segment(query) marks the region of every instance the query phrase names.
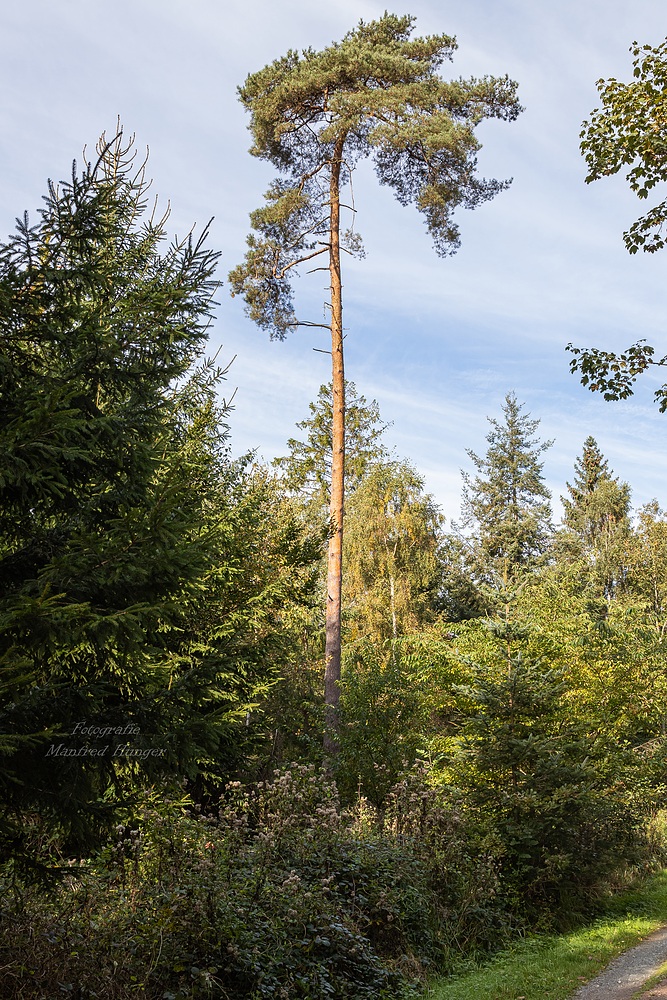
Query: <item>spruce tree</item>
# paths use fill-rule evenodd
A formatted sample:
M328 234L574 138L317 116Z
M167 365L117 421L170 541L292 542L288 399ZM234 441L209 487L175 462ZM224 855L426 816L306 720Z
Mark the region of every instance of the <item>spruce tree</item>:
M341 192L358 160L372 156L379 181L393 188L400 204L414 203L423 214L439 255L456 251L460 237L452 216L457 207L474 208L507 186L507 182L479 179L475 172L479 143L473 130L485 118L515 119L520 111L514 83L507 78L446 82L436 72L457 46L454 39L445 35L411 39L414 17L385 14L379 20L363 23L323 51L292 51L248 78L238 94L251 116L252 154L273 163L282 176L267 191L265 207L253 212L246 261L229 274L233 293L244 295L249 317L280 340L297 325L324 326L332 333L333 440L326 610L325 698L328 708L327 751L334 752L340 672L345 430L341 252L360 253L362 249L353 225L343 233ZM293 307L290 277L301 263L316 268L323 255L330 278L330 325L298 320Z
M569 499L562 497L565 515L563 524L580 536L585 545L593 546L599 543L605 532L609 533L615 526L627 521L629 511L630 489L626 483L620 483L609 471L607 462L593 437L589 436L584 442L582 455L576 459L574 482L566 484L570 495Z
M592 568L597 584L608 599L614 595L625 576L626 549L629 536L630 487L612 475L595 439L590 435L584 442L582 454L575 462L575 476L572 484L566 483L570 498L562 497L565 527L578 540L581 554Z
M488 565L486 574L475 539L464 537L454 523L452 531L445 533L438 549L438 558L441 569L440 589L436 604L437 609L442 612L446 621L455 622L467 620L485 615L490 609L489 596L480 585L488 574Z
M551 531L550 494L544 482L541 455L553 444L534 437L540 422L524 412L513 392L505 397L502 422L489 418L491 429L486 439L489 445L485 455L480 457L471 450L467 452L477 470L477 476L463 474L464 486L462 502L463 524L473 530L481 574L506 583L537 566L547 549Z
M297 423L297 428L306 433L305 440L290 438L287 443L290 454L274 460L273 465L281 470L288 490L304 497L319 509L328 511L330 505L333 445L333 421L332 388L330 384L320 386L317 399L309 404L310 417ZM388 452L381 439L387 426L381 419L377 402L373 400L369 403L363 395L358 394L355 383L346 381L345 435L346 439L345 462L346 491L349 495L358 487L371 464L387 458Z
M247 728L240 723L266 677L272 654L265 620L282 612L299 580L298 564L313 557L298 551L297 537L280 543L262 513L262 497L246 483L242 468L226 457L226 427L215 397L222 372L201 361L212 313L217 253L205 247L205 235L168 244L164 219L145 212L148 182L120 134L99 147L99 158L59 186L51 184L36 225L23 218L15 235L0 247L0 450L3 455L0 502L0 784L4 810L0 819L0 858L36 859L35 844L57 836L64 852L81 855L105 833L118 805L136 793L140 781L165 776L194 778L204 770L235 765Z

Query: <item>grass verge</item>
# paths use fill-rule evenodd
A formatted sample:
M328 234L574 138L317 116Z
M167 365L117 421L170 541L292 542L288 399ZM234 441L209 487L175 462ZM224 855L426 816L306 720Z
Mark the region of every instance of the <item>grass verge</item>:
M639 998L644 996L655 986L663 982L667 977L667 961L657 970L657 972L653 975L633 994L633 998Z
M487 965L459 976L440 979L424 994L428 1000L565 1000L573 995L578 987L598 974L614 957L635 944L667 921L667 871L654 876L635 888L614 898L607 908L607 915L593 924L561 936L546 936L527 939L499 955Z

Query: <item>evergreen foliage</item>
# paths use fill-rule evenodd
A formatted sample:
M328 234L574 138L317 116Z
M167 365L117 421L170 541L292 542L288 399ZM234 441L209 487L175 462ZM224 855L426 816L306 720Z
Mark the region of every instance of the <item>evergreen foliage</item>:
M83 853L103 836L120 804L138 792L139 779L224 774L244 757L246 711L272 677L280 637L278 611L305 584L298 568L314 558L291 528L278 544L275 531L267 532L267 496L250 485L242 465L227 459L224 411L214 400L223 373L209 363L199 364L212 314L216 253L206 248L205 235L166 245L166 218L146 213L145 164L136 165L132 148L121 136L100 143L98 160L60 186L52 184L36 225L21 220L15 235L0 248L1 352L0 448L5 458L0 489L0 687L2 819L0 858L45 859L52 837L66 855Z
M608 464L593 437L589 436L584 442L582 455L575 462L575 478L572 484L566 483L571 499L562 498L565 513L564 522L567 527L578 534L586 546L598 545L603 534L612 530L612 526L627 522L630 502L630 490L627 484L619 484L618 479L612 476L608 469Z
M454 530L445 534L439 547L438 556L441 566L441 586L436 605L447 621L452 622L466 621L483 615L492 608L493 603L484 584L484 574L475 538L468 538Z
M664 861L666 728L667 516L655 500L631 517L629 486L613 475L594 438L587 436L564 502L564 525L553 544L538 425L510 393L463 485L466 536L443 533L443 517L413 466L386 453L378 408L347 384L348 408L341 407L342 370L320 393L274 471L228 454L228 406L217 397L225 372L203 359L218 257L201 238L166 244L166 217L147 214L145 168L118 135L99 146L99 160L49 192L36 226L25 218L0 251L0 632L0 945L0 993L38 999L62 993L131 997L379 997L416 988L427 972L505 945L518 932L570 924L630 875ZM250 78L242 93L252 111L257 149L289 176L254 219L271 244L251 240L244 287L275 333L293 322L283 278L334 227L314 211L363 155L373 155L382 181L415 199L450 250L458 238L437 181L446 159L443 132L460 126L467 201L494 193L474 185L472 125L493 111L511 118L512 83L444 84L435 74L453 39L411 39L412 19L386 15L321 53L292 54ZM332 726L333 689L318 691L323 653L331 683L331 632L324 647L322 548L327 535L343 540L335 492L342 461L347 473L342 698ZM61 880L45 895L35 880L60 864ZM296 222L313 225L303 244L288 246ZM348 450L335 428L345 416ZM325 601L334 594L330 561Z
M460 235L452 217L457 207L473 208L508 186L508 182L481 180L475 174L477 152L481 148L473 130L485 118L515 119L521 110L516 98L516 85L506 77L446 82L438 76L439 67L455 52L456 40L446 35L411 38L415 18L386 14L376 21L365 22L323 51L292 51L251 76L239 90L240 100L251 114L252 154L270 161L287 179L274 182L266 195L267 206L254 212L247 260L229 275L234 293L245 296L249 317L280 339L296 324L288 273L301 262L327 252L318 241L330 238L330 217L323 205L329 194L329 172L337 155L342 158L341 182L360 158L372 157L380 183L392 187L401 204L415 203L424 216L438 254L456 252ZM359 252L358 239L352 231L346 238L350 252Z
M363 23L323 51L292 51L248 78L238 95L251 116L252 154L273 163L281 175L266 192L265 206L252 213L246 260L229 274L232 293L244 296L248 316L279 340L298 325L328 327L331 332L332 380L332 462L325 633L325 700L327 707L327 753L335 755L341 657L342 573L345 457L345 400L341 251L363 257L363 246L353 224L343 233L341 223L341 190L360 158L372 158L379 183L391 186L401 205L414 203L423 214L439 255L456 252L460 237L452 216L458 207L474 208L508 186L508 182L478 179L476 172L479 143L474 130L486 117L513 121L520 112L515 83L507 78L446 82L437 73L444 60L451 57L457 43L447 35L411 38L415 18L385 13L380 20ZM330 281L330 325L299 320L293 308L291 272L325 254Z
M565 527L578 540L573 553L582 557L587 566L581 572L591 572L600 591L608 598L612 598L625 583L628 558L630 491L628 484L619 482L608 470L608 464L594 439L590 435L584 443L582 455L575 461L575 478L572 484L566 483L571 498L563 498Z
M504 581L538 565L547 548L551 527L550 495L544 482L541 456L553 442L541 442L534 437L540 422L523 413L514 393L506 395L503 408L503 422L490 418L491 430L487 436L489 446L485 455L480 457L472 451L467 452L479 473L473 478L465 472L462 506L464 526L476 529L482 572Z
M300 431L306 432L305 441L290 437L288 441L289 455L275 459L273 465L283 472L286 489L306 497L318 507L327 510L330 503L333 442L333 421L332 388L330 384L320 386L317 399L308 405L312 416L296 424ZM355 490L372 464L389 456L381 438L388 425L382 422L376 400L369 402L358 392L354 383L346 382L345 439L345 473L346 489L349 495Z

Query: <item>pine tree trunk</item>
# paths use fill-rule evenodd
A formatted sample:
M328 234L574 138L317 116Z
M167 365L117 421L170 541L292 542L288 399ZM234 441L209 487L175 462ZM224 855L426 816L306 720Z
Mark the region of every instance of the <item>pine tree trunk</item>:
M325 665L325 727L324 748L329 757L337 752L339 685L341 670L341 626L342 558L344 504L345 400L342 316L342 292L340 258L340 177L344 140L342 136L336 144L332 159L330 181L330 245L329 264L331 284L332 386L332 402L333 414L330 519L330 534L328 552Z

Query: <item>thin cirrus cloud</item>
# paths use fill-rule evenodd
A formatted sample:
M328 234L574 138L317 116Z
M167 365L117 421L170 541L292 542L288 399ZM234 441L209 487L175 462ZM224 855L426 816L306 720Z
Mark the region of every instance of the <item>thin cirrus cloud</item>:
M392 444L415 464L450 518L457 516L461 467L467 467L466 448L484 451L487 415L498 416L504 395L512 389L557 443L545 456L545 474L557 499L588 433L595 435L615 471L633 485L636 503L667 496L662 448L667 420L651 402L656 379L648 379L633 399L614 406L587 392L569 372L565 344L623 347L646 335L661 350L667 301L664 277L667 255L627 255L621 235L643 209L620 177L585 186L585 165L578 149L580 124L597 103L596 78L631 79L631 41L659 43L665 35L663 0L594 0L543 5L527 0L413 0L417 32L456 34L460 48L441 71L448 77L507 73L517 81L525 111L515 123L487 122L481 128L480 173L514 180L510 189L474 212L458 213L463 245L455 258L437 259L417 211L400 207L366 167L357 172L358 226L366 241L368 259L345 268L347 375L368 398L378 398ZM221 278L243 256L249 212L258 205L272 175L271 168L248 155L247 119L235 92L247 75L293 48L322 48L365 19L382 16L387 0L339 0L336 5L316 5L306 0L251 0L233 5L207 0L118 0L113 4L27 0L6 10L0 42L0 77L4 98L0 114L3 172L0 230L8 234L16 216L39 207L47 176L66 177L83 144L114 128L118 113L141 147L150 146L154 191L172 205L172 228L180 234L214 216L210 239L222 251ZM234 451L256 450L268 460L280 453L327 375L326 336L300 330L283 343L272 343L244 317L242 305L223 288L211 346L225 361L237 356L222 392L237 388L230 420ZM322 317L326 282L319 275L297 281L299 307L312 319Z

